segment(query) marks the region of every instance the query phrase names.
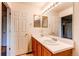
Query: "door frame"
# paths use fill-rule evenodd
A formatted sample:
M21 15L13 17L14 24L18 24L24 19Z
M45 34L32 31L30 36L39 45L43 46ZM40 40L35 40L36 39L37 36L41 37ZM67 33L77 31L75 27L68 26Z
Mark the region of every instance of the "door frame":
M10 22L11 24L11 17L10 16L11 10L8 4L6 3L8 2L2 2L1 5L3 3L7 8L7 51L5 52L7 52L6 56L10 56L10 51L11 53L10 48L10 38L11 40L10 36L11 32L10 26L12 25L8 23ZM10 17L10 18L9 19L9 17ZM1 35L2 35L2 34L1 33Z
M2 35L1 36L2 32L1 34L2 30L2 3L0 1L0 57L1 55L1 37Z

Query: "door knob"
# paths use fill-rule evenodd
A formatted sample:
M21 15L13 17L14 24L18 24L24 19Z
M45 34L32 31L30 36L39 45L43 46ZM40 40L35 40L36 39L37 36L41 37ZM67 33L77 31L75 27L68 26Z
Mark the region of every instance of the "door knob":
M26 37L28 34L25 34Z

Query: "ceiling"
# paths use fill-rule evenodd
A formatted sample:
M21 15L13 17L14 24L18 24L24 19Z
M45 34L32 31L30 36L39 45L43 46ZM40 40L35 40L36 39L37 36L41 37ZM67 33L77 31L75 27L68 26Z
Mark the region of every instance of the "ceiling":
M25 8L29 8L27 9L32 8L30 9L36 8L41 11L43 11L46 7L52 3L53 2L10 2L10 3L12 7L12 8L17 9L23 9L24 11ZM63 3L59 5L53 9L54 11L59 12L63 10L72 6L73 6L73 3Z
M73 2L67 2L69 3L65 2L67 3L62 3L53 9L54 11L59 12L71 7L73 7Z
M45 6L50 2L11 2L12 6L16 6L23 7L28 7L29 8L34 7L40 9L44 8L44 6Z

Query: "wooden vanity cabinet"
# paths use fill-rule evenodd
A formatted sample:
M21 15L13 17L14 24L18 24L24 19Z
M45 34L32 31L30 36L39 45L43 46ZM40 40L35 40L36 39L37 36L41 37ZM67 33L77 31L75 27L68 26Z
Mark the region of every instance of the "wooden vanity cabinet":
M42 45L40 44L42 43L40 43L35 39L32 37L32 52L34 56L51 56L52 55L49 50L48 50Z
M32 52L34 56L37 56L37 50L36 41L32 36Z
M56 54L54 54L45 47L35 39L32 37L32 52L34 56L72 56L72 49L67 50Z
M47 49L43 46L42 47L42 56L52 56L52 53Z
M37 47L37 56L42 56L42 45L38 42L36 43Z
M32 37L32 52L34 56L41 56L41 44L36 40Z
M52 55L54 56L72 56L72 49L70 49L65 51L55 54Z

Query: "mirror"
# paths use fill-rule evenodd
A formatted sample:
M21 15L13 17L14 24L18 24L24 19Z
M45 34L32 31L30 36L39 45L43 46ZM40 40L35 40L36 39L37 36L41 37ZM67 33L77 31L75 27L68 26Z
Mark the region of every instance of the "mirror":
M34 27L41 27L41 16L39 15L34 15Z
M51 32L50 33L52 35L58 36L64 38L72 39L72 35L73 33L72 33L72 23L73 23L73 2L61 2L62 3L55 6L54 8L52 7L51 10L48 10L48 12L44 13L45 14L48 15L48 18L49 18L48 20L49 20L49 28L51 28L49 29ZM60 3L60 2L59 3ZM51 30L50 29L51 29Z
M46 16L42 16L42 28L47 28L48 26L48 17Z
M34 16L34 27L38 27L47 28L48 26L48 17L47 16L35 15Z

